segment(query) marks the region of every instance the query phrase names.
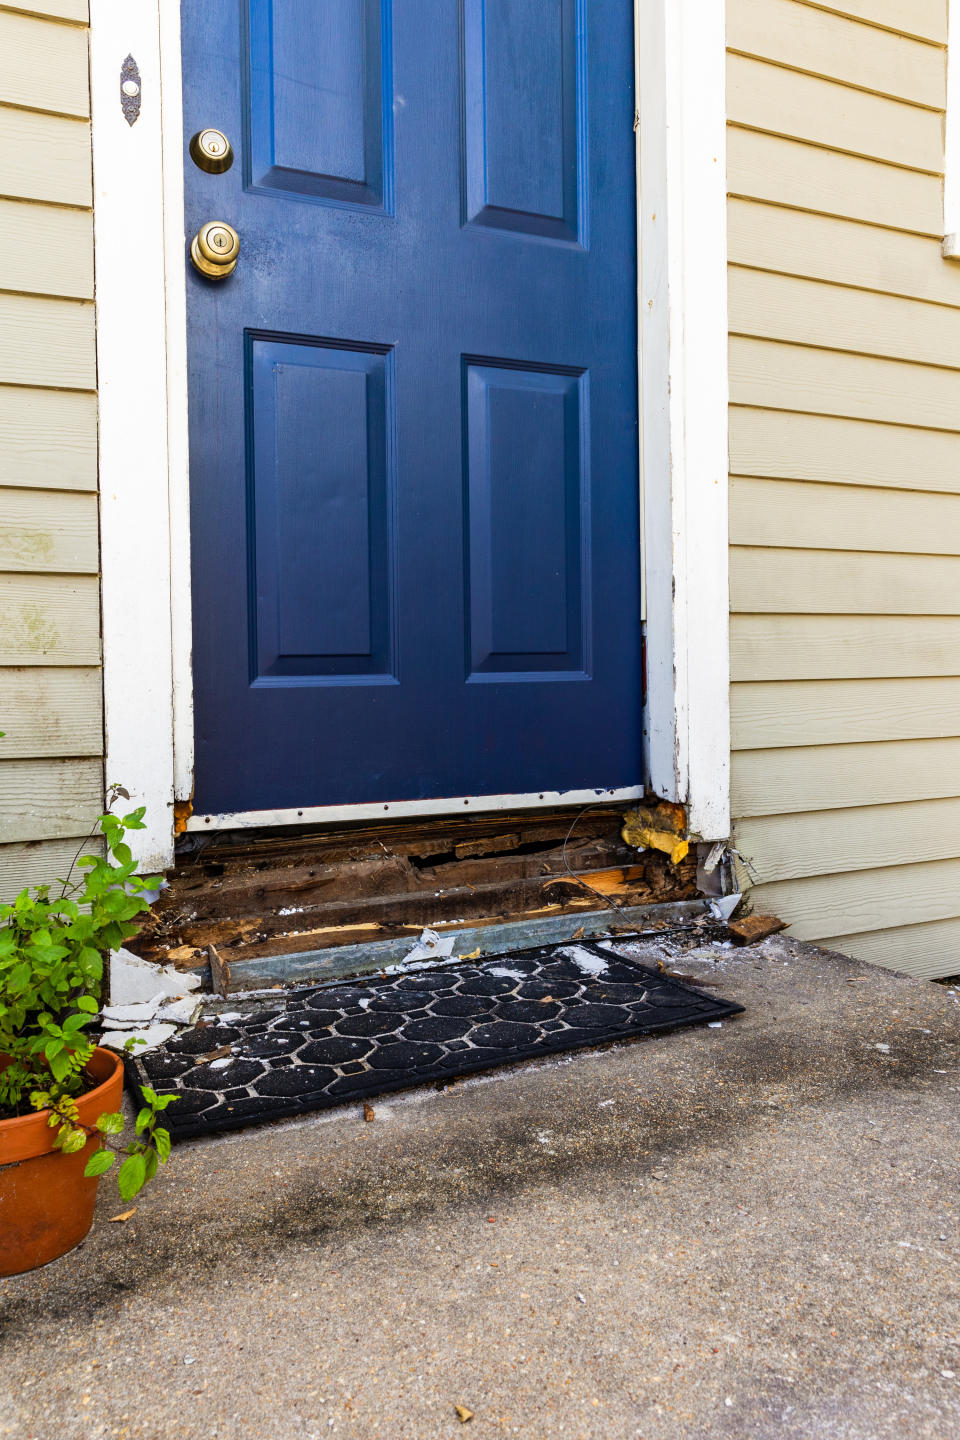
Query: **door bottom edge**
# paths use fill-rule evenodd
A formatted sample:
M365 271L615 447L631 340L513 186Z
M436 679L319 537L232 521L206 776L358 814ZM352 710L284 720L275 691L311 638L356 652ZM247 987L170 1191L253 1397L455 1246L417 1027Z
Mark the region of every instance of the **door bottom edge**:
M459 813L489 813L521 809L551 808L559 806L601 804L642 798L646 790L642 783L614 788L598 788L398 801L230 812L217 814L195 813L189 816L185 827L188 832L248 829L262 829L292 825L326 824L387 818L408 818L451 815Z

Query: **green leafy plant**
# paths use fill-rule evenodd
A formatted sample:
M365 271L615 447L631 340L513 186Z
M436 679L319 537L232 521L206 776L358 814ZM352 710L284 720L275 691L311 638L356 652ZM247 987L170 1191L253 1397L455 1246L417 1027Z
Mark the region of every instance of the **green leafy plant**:
M0 1120L49 1109L49 1125L57 1130L54 1147L66 1153L78 1153L94 1135L101 1141L84 1170L88 1176L109 1171L117 1157L108 1140L124 1130L122 1114L101 1114L92 1130L79 1123L76 1100L95 1083L87 1070L96 1045L83 1033L101 1008L105 956L135 934L150 903L146 893L159 887L159 878L140 876L125 837L128 831L143 829L143 806L120 818L112 812L115 803L130 796L121 786L112 786L107 807L82 848L100 834L105 853L77 854L65 880L23 890L11 904L0 906L0 1055L6 1062L0 1072ZM168 1158L170 1135L157 1121L173 1098L144 1090L145 1104L137 1117L134 1140L124 1148L117 1181L122 1198L132 1198Z

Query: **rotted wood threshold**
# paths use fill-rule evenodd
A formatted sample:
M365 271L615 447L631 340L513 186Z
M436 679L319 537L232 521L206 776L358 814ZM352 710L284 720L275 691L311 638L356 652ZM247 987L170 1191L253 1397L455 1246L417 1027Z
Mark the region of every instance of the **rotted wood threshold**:
M150 920L131 947L146 958L193 970L206 970L211 945L231 975L231 989L309 974L345 974L342 964L372 964L373 969L401 958L426 925L444 932L500 931L490 944L517 947L512 928L526 926L530 944L571 936L583 924L595 935L618 920L616 909L642 916L652 907L696 900L696 861L692 854L675 865L660 851L636 849L623 840L624 805L529 813L461 816L301 830L188 835L181 838L176 866ZM469 953L481 941L465 946L458 940L456 954Z

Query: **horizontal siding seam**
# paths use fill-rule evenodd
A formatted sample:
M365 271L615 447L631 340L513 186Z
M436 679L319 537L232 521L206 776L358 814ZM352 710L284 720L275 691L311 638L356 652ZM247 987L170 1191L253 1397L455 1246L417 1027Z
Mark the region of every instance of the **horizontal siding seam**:
M780 416L785 415L805 416L851 424L881 425L900 430L920 430L937 434L958 435L960 431L955 427L922 425L922 423L880 419L873 417L867 418L855 415L838 415L834 412L827 412L769 405L750 401L739 401L731 400L729 408L733 410L760 411ZM760 337L742 337L757 341ZM911 493L913 487L901 487ZM779 344L788 342L775 341L770 343ZM827 482L810 482L812 483L831 483ZM894 363L909 363L895 361Z
M905 164L900 161L890 160L876 155L825 144L821 142L728 117L726 123L727 128L739 130L749 133L763 135L792 144L805 147L813 151L844 155L892 170L929 176L943 180L944 169L934 170ZM808 208L806 207L787 207L791 208Z
M71 302L90 305L96 305L93 297L71 295L51 290L36 290L28 288L21 288L11 289L0 285L0 298L10 296L34 300L47 301L53 301L57 303ZM53 388L51 387L32 387L36 388ZM7 483L5 479L1 483Z
M865 151L853 150L834 145L829 145L787 132L745 122L728 120L728 126L797 144L802 144L822 152L839 154L910 173L925 175L942 180L944 173L943 168L935 169L905 164L897 161L891 161Z
M725 53L772 66L790 73L804 75L849 90L887 100L919 110L943 116L945 112L941 105L925 104L896 93L878 89L874 86L860 84L823 71L810 69L804 66L789 63L782 59L753 50L746 50L728 43ZM860 23L851 19L850 24Z
M777 415L791 415L808 416L818 419L886 426L893 429L920 430L931 433L955 436L960 434L956 426L942 426L926 425L917 421L891 421L871 416L867 417L813 409L798 410L791 406L783 407L749 401L730 401L730 408L761 411ZM762 337L738 336L759 343L764 343ZM913 487L893 487L911 494ZM790 342L776 340L768 343L785 344ZM891 359L891 363L911 363ZM35 386L30 388L54 388L50 387ZM892 357L879 357L887 360ZM937 367L919 367L924 368L941 368ZM805 347L817 349L822 347ZM55 387L61 389L70 387Z
M945 300L933 299L910 292L899 291L888 286L882 287L878 284L868 285L859 285L847 280L838 280L804 271L771 264L762 265L736 260L729 260L727 269L762 274L771 274L834 288L859 294L871 294L903 300L911 304L935 306L947 310L960 309L960 297L955 304ZM865 222L847 219L844 223L859 225ZM747 338L769 338L765 336L755 336L749 333ZM897 358L884 353L879 358ZM891 227L875 226L874 228L890 230ZM806 211L811 214L822 214L825 212ZM740 196L729 196L727 198L744 199ZM803 343L784 340L780 343ZM899 234L911 232L893 231ZM730 334L743 332L736 332L731 329ZM945 260L944 264L953 263ZM953 368L941 366L937 368Z
M858 687L870 683L859 677L839 677L830 679L823 678L762 681L748 680L733 682L738 687L761 687L765 690L781 685L819 687ZM960 676L931 677L887 677L884 683L892 687L914 686L920 678L929 686L939 688L960 680ZM88 662L63 662L52 662L48 668L88 668ZM799 741L788 747L769 747L762 744L754 744L746 748L754 749L771 748L799 748L816 742ZM940 738L960 738L960 728L954 736ZM957 710L957 722L960 727L960 709ZM22 578L19 574L0 578ZM869 743L889 743L881 739Z
M912 366L918 369L941 371L948 374L960 373L960 356L956 365L947 365L940 362L920 360L910 357L880 352L864 348L853 349L846 345L831 345L822 341L816 343L791 339L785 336L760 334L748 329L740 329L731 321L728 334L730 338L742 338L754 343L773 344L794 349L847 355L856 358L864 358L899 365ZM935 302L915 300L916 304L930 304ZM956 427L937 427L950 429L951 433L956 433ZM77 301L76 303L90 305L91 301ZM812 279L812 284L829 283ZM855 288L841 286L837 288Z
M83 205L51 199L28 196L10 192L0 188L0 200L27 205L36 205L42 207L73 211L89 214L93 211L92 205Z
M36 299L56 306L69 305L95 311L96 302L94 298L84 296L56 295L46 292L31 292L16 288L7 288L0 283L0 297L9 296ZM749 336L745 338L765 338ZM833 348L832 347L818 347L813 348ZM792 343L787 341L781 342L776 343Z
M97 389L95 385L87 386L47 385L37 381L29 381L23 382L7 379L0 382L0 390L9 391L41 391L45 393L62 393L74 395L81 394L97 396ZM777 408L775 407L754 407L758 408ZM931 428L929 427L912 427L916 428Z
M789 553L805 553L810 555L833 556L839 561L844 557L893 557L919 561L926 558L959 560L958 551L922 551L883 549L846 546L838 547L825 547L821 545L801 545L785 543L772 544L753 541L743 541L731 540L730 551L771 551ZM913 612L872 610L866 613L873 615L917 614ZM836 611L817 610L801 612L805 615L837 615ZM748 612L738 611L738 613L796 614L792 611L775 612ZM863 612L852 609L841 613L857 615ZM935 615L940 616L948 612L936 611ZM803 481L794 483L820 483Z
M59 110L47 107L27 104L21 101L14 103L8 101L0 100L0 111L8 112L47 115L62 120L71 121L77 124L89 127L91 123L90 115L79 115L75 112Z
M98 569L47 569L25 566L18 570L0 569L0 581L36 579L43 579L72 581L76 580L101 579L98 556ZM0 662L0 671L9 665L16 667L19 661ZM87 663L94 667L94 662L78 662L82 668ZM936 678L960 678L951 676L942 676ZM901 678L899 677L872 677L876 678ZM766 683L764 682L738 682L742 683ZM98 661L94 668L100 667ZM54 666L47 668L58 668Z
M891 493L952 499L960 496L960 491L927 490L917 486L900 487L890 486L878 487L872 479L861 483L831 481L827 479L805 479L793 476L769 475L754 473L742 473L736 470L729 470L729 481L758 482L775 485L805 484L812 487L827 486L833 489L840 487L844 492L868 490L872 493ZM858 550L851 553L881 553L920 554L928 552ZM757 545L753 548L795 548L806 549L812 547L781 545L770 547ZM849 423L881 423L877 422L859 422L856 417L849 417ZM956 555L956 551L931 553ZM749 409L754 407L740 405L736 408ZM845 421L848 417L831 417ZM806 413L777 411L776 413ZM916 428L909 425L902 428ZM960 435L960 431L950 432ZM4 480L3 485L11 483Z
M781 747L773 747L763 744L751 744L732 752L741 758L748 755L773 751L776 755L785 757L796 751L834 750L840 747L859 752L872 746L909 745L919 743L936 743L942 740L960 740L960 735L945 734L934 737L922 737L918 739L898 738L887 740L842 740L802 742ZM748 684L761 683L768 685L780 683L796 685L799 681L769 682L733 682L733 684ZM772 815L815 813L808 811L772 811ZM862 802L855 802L851 805L836 808L862 808ZM831 683L817 680L809 683L815 684ZM854 684L849 680L834 683ZM753 816L740 816L741 819L754 818ZM940 798L956 798L949 794ZM894 801L890 803L913 803L909 802ZM79 668L66 666L58 668Z
M98 493L94 488L75 485L59 486L24 484L16 478L12 478L5 474L0 479L0 490L13 490L32 495L69 496L77 495L81 496L96 497ZM0 519L0 528L2 528L3 519ZM79 393L70 390L70 394Z
M919 229L907 225L896 226L836 211L805 205L789 204L782 200L772 201L748 191L728 189L726 198L757 204L769 205L790 212L811 215L876 229L938 241L942 238L942 233ZM730 124L729 128L750 129L744 126ZM882 164L887 162L871 159L871 163ZM808 143L791 139L790 143L803 144ZM810 146L815 149L823 147Z
M817 0L796 0L797 4L802 4L805 8L824 12L866 27L913 40L945 53L946 49L945 43L927 36L905 30L898 26L889 26L871 18L851 15L849 11L837 8L826 3L817 3Z
M0 14L4 14L41 21L47 24L57 25L70 29L89 30L90 26L89 19L76 19L64 16L52 15L48 12L36 10L26 5L20 6L0 3Z
M945 855L933 858L927 857L914 860L902 858L883 864L872 863L843 870L830 869L755 881L751 880L751 889L796 884L812 884L818 881L870 874L881 874L887 871L908 871L915 866L932 865L948 865L960 859L960 855ZM828 816L836 812L796 812L796 814L822 813ZM754 856L743 857L752 865ZM883 930L896 927L884 925L877 928ZM932 803L920 801L915 803ZM796 816L791 814L791 820Z
M7 195L0 192L0 199L19 205L33 207L40 209L52 209L74 211L85 214L92 214L93 208L92 204L80 205L70 202L62 202L44 199L34 196ZM767 203L758 201L754 203Z

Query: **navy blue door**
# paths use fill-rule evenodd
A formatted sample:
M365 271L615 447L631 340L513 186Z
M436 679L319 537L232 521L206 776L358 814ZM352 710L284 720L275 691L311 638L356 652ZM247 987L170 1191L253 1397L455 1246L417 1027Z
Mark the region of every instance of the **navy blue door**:
M183 0L186 136L212 125L227 133L239 157L227 174L206 174L185 157L187 239L209 219L229 222L242 239L237 270L225 281L188 273L197 811L216 812L627 786L640 781L641 736L632 0Z

